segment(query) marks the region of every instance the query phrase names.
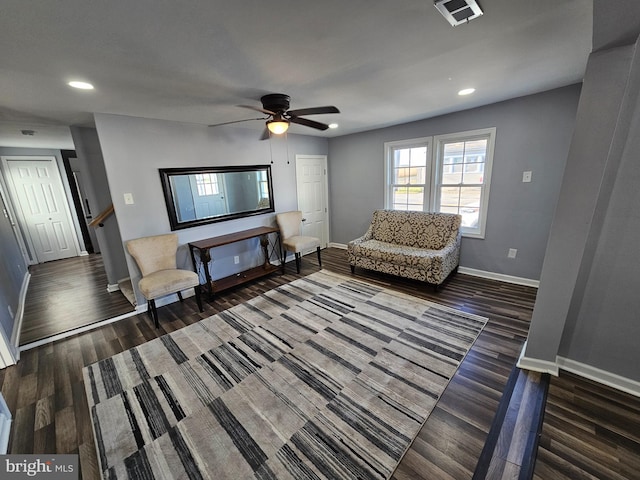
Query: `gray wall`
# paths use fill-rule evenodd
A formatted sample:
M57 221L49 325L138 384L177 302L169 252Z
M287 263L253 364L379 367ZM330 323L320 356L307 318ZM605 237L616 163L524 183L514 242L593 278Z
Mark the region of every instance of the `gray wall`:
M111 205L112 201L107 179L103 158L97 131L93 128L71 127L71 133L74 143L78 160L76 164L80 166L84 183L85 191L92 215L94 218ZM120 280L129 276L116 215L112 215L104 221L103 226L94 230L104 265L108 283L114 286Z
M444 134L496 126L496 141L485 239L463 238L461 266L485 271L535 280L540 278L545 249L574 125L580 86L575 85L542 93L403 125L330 139L329 144L329 188L331 211L331 241L344 244L366 232L373 210L384 206L384 142ZM533 182L522 184L522 171L532 170ZM517 259L507 259L508 248L517 248Z
M176 167L245 165L270 164L273 157L272 172L276 212L297 209L294 154L328 154L328 141L322 138L291 134L271 141L258 141L260 131L237 127L208 128L204 126L105 114L96 114L95 119L109 184L120 229L122 241L140 237L171 232L162 191L158 169ZM206 225L177 231L181 247L178 253L178 265L191 269L191 262L185 245L189 242L263 225L275 225L273 213ZM214 253L215 261L214 278L220 278L236 271L238 267L233 264L233 255L240 255L241 267L253 266L259 246L257 242L240 245L232 245L218 249ZM127 260L134 286L140 275L134 261L127 253ZM123 193L132 193L135 204L126 206L123 198ZM138 294L139 305L145 300ZM290 161L287 165L287 154Z
M571 146L561 192L550 236L525 354L526 361L555 364L558 356L578 363L580 369L590 372L592 368L640 382L640 349L636 346L640 334L640 296L637 291L640 286L640 198L639 194L640 170L637 154L640 143L640 53L637 39L635 44L593 52L589 59L576 120L576 132ZM617 45L621 38L627 38L628 18L640 18L640 3L631 4L623 0L606 2L597 0L594 5L594 33L594 45ZM635 30L636 39L640 29L638 24ZM617 25L626 26L621 31Z
M4 331L7 338L11 338L14 324L14 317L17 311L21 287L25 276L27 272L27 266L24 260L14 233L10 220L4 214L0 213L0 326ZM0 208L4 209L6 207L0 198ZM9 314L8 306L12 310L13 316Z

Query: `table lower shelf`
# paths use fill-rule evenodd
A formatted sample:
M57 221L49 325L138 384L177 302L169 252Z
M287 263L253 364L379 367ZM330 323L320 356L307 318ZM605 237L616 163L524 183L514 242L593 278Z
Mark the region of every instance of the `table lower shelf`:
M281 269L281 267L270 263L268 264L258 266L211 282L211 287L210 292L211 294L225 290L265 276Z

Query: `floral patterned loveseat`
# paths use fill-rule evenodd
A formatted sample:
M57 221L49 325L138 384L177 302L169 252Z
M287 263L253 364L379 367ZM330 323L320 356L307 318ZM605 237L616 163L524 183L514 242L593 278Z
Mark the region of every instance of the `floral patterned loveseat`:
M371 223L365 235L348 243L348 255L352 273L358 267L427 282L438 288L451 272L457 269L459 262L461 238L460 228L462 216L454 214L384 210L375 210Z

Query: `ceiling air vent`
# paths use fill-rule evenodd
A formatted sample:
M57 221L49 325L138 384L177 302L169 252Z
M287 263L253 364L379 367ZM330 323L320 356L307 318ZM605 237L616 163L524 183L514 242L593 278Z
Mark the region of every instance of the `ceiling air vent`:
M456 26L465 23L484 14L475 0L435 0L435 6L445 18L452 26Z

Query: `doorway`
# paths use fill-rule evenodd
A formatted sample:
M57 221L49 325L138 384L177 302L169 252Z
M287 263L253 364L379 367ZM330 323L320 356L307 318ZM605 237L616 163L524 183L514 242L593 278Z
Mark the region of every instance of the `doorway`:
M29 264L41 263L78 256L80 249L67 198L55 157L19 156L21 157L2 157L8 188L29 253Z
M327 157L323 155L295 155L298 208L303 214L302 235L315 237L320 239L322 248L327 248L329 236L328 221L328 192L327 169Z

